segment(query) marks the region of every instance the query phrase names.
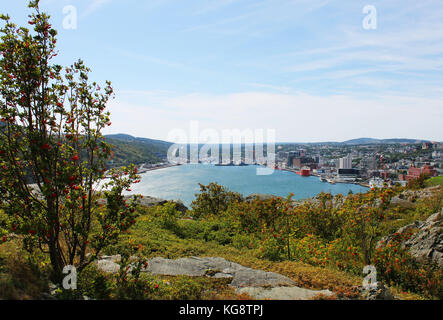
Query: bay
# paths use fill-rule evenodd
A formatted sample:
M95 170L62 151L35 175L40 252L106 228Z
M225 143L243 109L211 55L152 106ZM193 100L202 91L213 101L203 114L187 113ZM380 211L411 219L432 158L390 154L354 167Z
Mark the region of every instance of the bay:
M276 170L270 175L256 175L257 166L218 166L202 164L185 164L185 165L170 167L146 172L141 175L141 182L133 185L130 192L126 192L126 194L139 194L151 196L169 200L180 200L188 207L195 198L195 194L199 193L199 182L206 185L211 182L215 182L226 187L230 190L246 195L258 193L263 194L270 194L278 196L285 197L290 193L294 193L294 199L303 199L312 197L321 192L330 192L333 194L347 194L350 190L355 193L361 192L365 192L367 188L353 184L330 184L325 182L321 182L318 177L302 177L292 172Z

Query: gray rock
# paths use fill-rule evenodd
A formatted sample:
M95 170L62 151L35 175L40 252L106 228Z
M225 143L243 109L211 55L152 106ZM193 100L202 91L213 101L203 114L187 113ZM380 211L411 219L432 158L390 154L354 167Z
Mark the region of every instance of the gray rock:
M193 257L189 258L183 258L172 260L161 258L155 258L148 260L148 266L144 271L154 274L165 275L207 276L221 278L232 278L231 285L235 287L277 286L292 285L296 284L292 280L284 276L275 273L256 270L242 266L236 263L231 262L219 257L208 257L204 258Z
M424 188L426 189L414 190L407 190L402 192L399 196L400 198L405 199L406 199L412 202L418 199L423 198L429 197L433 195L439 190L440 190L440 186L433 186L435 187Z
M108 273L114 273L112 274L118 273L120 269L120 265L117 263L110 260L102 259L104 260L98 260L97 263L97 268L101 271Z
M223 278L232 279L230 285L235 288L238 293L245 293L257 299L264 299L303 300L310 299L319 294L330 295L331 291L325 290L321 291L304 289L295 286L295 282L287 277L276 273L263 271L245 267L237 263L231 262L219 257L201 257L180 258L174 260L157 257L148 260L148 266L141 271L157 275L167 275L171 276L184 275L198 277L204 276L214 278ZM103 257L97 262L99 269L105 272L117 273L121 267L114 261L119 261L118 256Z
M182 201L178 200L179 201L169 201L164 199L148 196L143 196L143 198L139 198L137 201L140 205L149 207L153 206L162 205L168 202L170 202L175 203L176 207L177 210L184 214L188 211L188 208L184 205ZM123 197L126 199L127 201L133 197L128 195Z
M442 232L443 216L442 218L443 210L432 215L425 221L416 221L399 229L397 233L402 234L410 232L413 233L410 239L401 244L403 248L407 248L409 253L419 261L430 261L435 263L442 267L443 267L443 236ZM381 241L377 244L377 248L383 244L387 244L395 237L391 235L381 239Z
M435 262L441 267L443 267L443 246L442 221L443 223L442 214L443 211L434 214L427 219L419 228L419 231L414 234L411 238L404 243L404 247L408 248L410 254L420 261L429 260Z
M303 288L295 287L280 287L269 288L257 287L251 287L239 288L235 291L240 294L245 293L257 300L309 300L314 298L320 294L327 296L331 296L332 292L328 290L311 290Z
M109 256L100 256L100 259L98 260L105 260L117 263L121 262L121 255L119 254L115 255Z
M377 282L377 284L375 288L370 288L366 289L362 287L358 288L363 298L367 300L393 300L395 299L390 290L381 282Z
M232 275L243 266L226 260L222 258L216 257L201 258L197 257L183 258L173 260L157 257L148 260L148 267L144 271L154 274L167 275L177 275L200 276L204 276L218 273Z
M244 268L235 272L233 278L231 285L235 287L266 287L289 286L294 286L295 282L287 277L282 275L271 272L267 272L260 270L256 270L248 268Z
M407 200L403 199L398 196L391 198L390 204L395 207L412 208L414 208L415 204Z
M245 197L245 201L250 202L256 199L263 200L268 200L273 198L277 198L277 196L270 194L251 194Z

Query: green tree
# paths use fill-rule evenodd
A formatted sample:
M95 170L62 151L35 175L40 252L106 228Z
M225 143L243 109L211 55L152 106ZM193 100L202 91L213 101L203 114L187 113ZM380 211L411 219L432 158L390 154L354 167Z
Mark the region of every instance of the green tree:
M134 218L136 201L126 203L120 193L138 178L134 167L123 170L111 172L111 180L106 186L110 188L102 195L97 188L98 182L104 179L105 163L112 155L112 147L105 143L101 131L110 124L109 113L105 111L107 102L113 95L111 84L107 82L103 89L95 82L90 83L88 76L89 70L81 60L66 68L51 62L56 55L56 32L49 23L49 16L39 11L38 0L28 3L33 10L28 23L33 30L13 24L8 16L1 15L2 25L0 29L0 121L0 207L8 217L6 226L9 231L23 236L24 246L29 252L38 249L48 253L53 270L53 280L60 280L64 265L75 265L81 270L109 243L116 240L118 233L128 228ZM100 208L98 201L101 196L106 198L106 206ZM91 252L91 258L86 257Z
M207 185L200 184L200 193L196 195L196 199L190 204L193 210L193 216L197 218L207 215L217 215L221 214L226 211L231 203L238 201L243 201L242 196L238 193L227 190L226 188L215 183L211 183Z

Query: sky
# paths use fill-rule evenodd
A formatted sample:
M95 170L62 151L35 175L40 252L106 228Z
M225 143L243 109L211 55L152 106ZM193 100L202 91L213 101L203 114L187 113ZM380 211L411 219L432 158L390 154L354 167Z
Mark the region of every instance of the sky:
M57 64L69 65L81 57L92 70L90 78L99 82L111 80L117 93L115 99L109 103L112 124L105 133L126 133L136 136L173 141L179 139L170 135L179 128L191 139L191 124L197 121L199 130L210 129L221 134L223 130L275 130L276 140L282 142L342 141L362 137L385 138L412 138L443 141L443 1L434 0L157 0L41 0L41 9L51 14L53 26L59 31ZM0 12L9 14L14 22L25 25L29 11L26 0L1 0ZM73 17L67 6L73 6L77 13L76 28L66 28L66 19ZM370 4L371 10L363 10Z

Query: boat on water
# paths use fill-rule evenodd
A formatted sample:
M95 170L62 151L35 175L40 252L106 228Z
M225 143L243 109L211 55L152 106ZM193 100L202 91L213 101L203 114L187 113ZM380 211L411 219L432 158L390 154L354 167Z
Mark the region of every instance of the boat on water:
M332 184L336 184L336 181L330 178L325 180L327 181L327 182Z
M303 167L298 171L295 172L301 176L304 176L309 177L311 175L311 171L309 167Z
M321 182L327 182L327 179L325 177L321 176L319 178Z

